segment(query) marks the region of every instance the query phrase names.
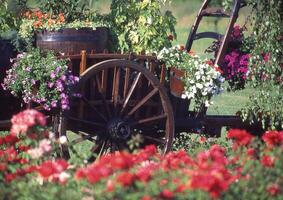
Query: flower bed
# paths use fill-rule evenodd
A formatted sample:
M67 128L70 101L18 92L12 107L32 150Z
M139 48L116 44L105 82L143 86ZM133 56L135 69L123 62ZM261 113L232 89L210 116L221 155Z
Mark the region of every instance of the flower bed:
M94 199L141 199L145 200L152 199L251 199L281 199L283 195L282 187L283 181L282 170L283 156L283 132L271 131L265 133L261 139L255 137L244 130L230 130L227 135L228 141L211 141L201 137L196 138L190 143L202 146L203 150L199 151L190 149L193 153L189 154L184 150L178 150L161 157L155 146L149 146L135 153L117 152L102 157L93 163L86 163L75 164L59 158L53 158L59 143L66 142L63 137L58 139L44 127L46 123L44 115L34 110L27 110L13 117L11 133L0 136L0 185L2 189L0 195L12 199L67 199L81 199L85 198ZM232 147L228 144L233 140ZM226 144L226 148L222 145L216 143Z

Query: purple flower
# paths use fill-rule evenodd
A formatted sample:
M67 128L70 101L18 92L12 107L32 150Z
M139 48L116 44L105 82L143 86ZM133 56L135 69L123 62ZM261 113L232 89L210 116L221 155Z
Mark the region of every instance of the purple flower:
M56 80L56 87L60 92L64 91L64 88L62 83L59 79L57 82Z
M68 105L69 104L69 100L67 99L62 99L61 102L62 105Z
M45 110L50 111L51 109L49 105L45 104L44 103L43 107Z
M61 66L58 66L55 70L56 73L59 73L61 69Z
M51 107L53 107L53 108L57 106L57 101L55 100L54 99L51 103Z
M31 67L27 67L25 70L25 71L30 72L31 71Z
M54 84L53 82L49 82L48 85L49 88L51 88L55 85Z
M66 75L63 75L59 78L63 81L66 81L67 78Z
M52 71L50 76L53 80L56 76L56 73Z
M62 107L63 110L69 110L69 106L65 104L63 104Z
M60 97L63 99L69 98L68 97L65 93L61 93L63 94L60 94Z

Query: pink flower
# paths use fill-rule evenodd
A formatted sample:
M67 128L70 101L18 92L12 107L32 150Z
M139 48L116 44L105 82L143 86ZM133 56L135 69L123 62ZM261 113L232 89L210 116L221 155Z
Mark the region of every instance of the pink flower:
M41 157L42 157L44 152L43 153L42 149L38 148L33 148L35 149L30 149L26 152L31 156L32 159L37 159Z
M25 134L29 129L37 125L44 126L46 125L46 120L45 116L41 113L35 110L29 109L26 110L15 115L11 118L12 125L10 133L13 135Z
M44 140L41 140L39 144L39 148L45 153L49 152L53 149L52 148L50 140L46 139L42 139Z

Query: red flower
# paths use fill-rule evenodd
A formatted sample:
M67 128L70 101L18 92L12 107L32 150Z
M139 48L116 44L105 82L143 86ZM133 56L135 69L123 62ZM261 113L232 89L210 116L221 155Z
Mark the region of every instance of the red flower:
M230 129L227 135L227 137L231 139L235 139L236 144L241 146L245 146L249 144L253 138L254 136L249 133L245 130L236 129L232 129L231 131Z
M280 192L280 188L278 184L272 184L267 187L267 191L271 196L275 196Z
M261 161L261 164L265 167L273 167L274 165L275 159L273 157L265 155L265 156L262 157L260 163Z
M186 48L182 45L181 44L179 50L182 51L186 50L184 49Z
M17 176L17 174L15 173L7 173L9 174L5 174L4 180L6 181L4 182L10 182L14 180Z
M39 166L37 170L40 175L44 178L48 178L52 176L60 173L67 169L68 165L68 163L64 160L61 159L56 161L51 161L49 160L44 162Z
M250 148L247 150L247 154L249 157L253 157L255 153L255 149L254 148Z
M211 60L206 60L205 63L211 66L213 66L213 61Z
M171 34L169 35L168 35L167 39L168 37L168 40L172 41L174 38L172 34Z
M56 172L56 170L52 161L45 161L45 162L41 164L37 170L39 173L43 178L47 178L55 174Z
M147 195L143 196L141 200L152 200L151 196Z
M165 199L173 199L174 195L173 192L169 191L171 190L165 189L161 192L160 196Z
M5 171L7 168L7 164L5 163L0 163L0 172L3 171Z
M280 131L267 131L267 133L266 131L262 137L263 141L267 144L267 146L271 147L275 147L274 146L283 144L283 131L279 132Z
M123 186L129 186L133 183L134 179L134 175L128 172L123 172L117 176L117 182L121 183Z
M84 178L85 178L86 174L86 170L84 168L81 168L77 169L74 176L76 180L80 180Z
M187 186L183 184L179 185L178 185L176 189L176 192L180 193L184 192L187 188Z
M202 144L206 142L206 137L201 136L199 139L199 143Z
M3 139L6 144L13 145L19 141L19 138L13 135L9 134L7 135L3 138Z

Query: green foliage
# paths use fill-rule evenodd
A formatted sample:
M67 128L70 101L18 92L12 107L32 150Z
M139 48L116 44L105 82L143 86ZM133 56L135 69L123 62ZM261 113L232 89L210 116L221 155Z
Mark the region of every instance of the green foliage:
M283 56L282 27L283 22L282 15L282 10L283 0L273 0L269 1L261 0L257 1L248 1L249 5L253 7L253 18L252 18L254 46L251 53L250 64L250 71L251 85L258 88L258 92L251 96L250 101L247 105L241 112L242 118L252 123L261 123L264 129L274 129L283 130L283 121L282 123L283 115L282 103L283 101L282 97L283 87Z
M58 15L63 13L65 17L65 19L67 23L75 21L82 21L90 18L93 14L89 6L92 5L89 3L88 5L87 1L77 0L62 1L54 0L50 0L48 1L44 0L40 0L38 3L40 10L44 13L50 13L51 16L58 16ZM93 1L88 1L91 2Z
M273 0L269 1L263 0L256 1L250 1L249 3L253 8L253 16L252 20L253 28L253 34L255 45L251 53L250 66L252 83L255 87L262 84L260 83L273 81L276 84L282 85L283 75L283 70L282 66L283 60L283 44L281 36L282 34L282 25L283 21L282 17L280 13L280 9L282 9L282 0Z
M168 35L171 34L176 37L174 26L176 24L176 20L170 11L166 11L165 14L162 14L161 9L162 2L158 0L142 0L144 1L136 0L113 0L111 6L111 11L105 20L109 21L111 29L117 34L119 45L119 49L124 52L132 51L133 52L143 52L141 51L151 52L160 50L164 47L170 47L172 42L168 39Z
M282 130L283 128L283 88L279 86L275 86L271 84L266 84L262 89L253 94L250 98L250 102L248 103L246 107L241 110L241 116L244 120L249 122L252 124L261 124L265 130L269 129Z
M174 137L173 148L172 146L173 151L177 151L181 149L184 149L189 155L193 155L194 156L198 153L202 151L208 150L212 145L217 144L222 146L226 148L228 154L230 154L232 150L231 145L232 145L231 141L227 141L225 137L215 138L209 138L205 135L197 134L183 132L178 134Z

